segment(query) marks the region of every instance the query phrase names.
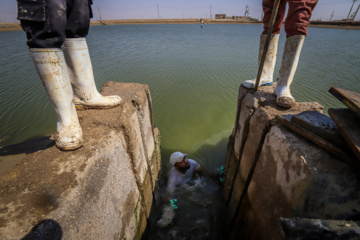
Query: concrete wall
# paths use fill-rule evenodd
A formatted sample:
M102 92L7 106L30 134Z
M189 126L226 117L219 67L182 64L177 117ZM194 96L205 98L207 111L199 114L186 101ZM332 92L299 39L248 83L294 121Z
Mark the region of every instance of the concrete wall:
M51 236L47 239L139 239L144 231L153 201L153 192L160 168L160 134L153 124L150 92L147 85L109 82L104 87L102 91L103 95L119 94L123 100L121 105L112 109L98 109L78 111L79 120L83 130L85 143L83 147L75 151L63 152L57 149L51 141L47 141L46 145L39 151L35 148L26 149L28 155L6 174L0 177L0 239L19 239L23 237ZM25 143L20 150L19 145L2 149L2 154L15 155L14 147L21 151L27 148Z
M355 216L359 217L359 212L360 202L359 185L356 179L356 175L350 166L321 148L304 138L281 125L275 119L276 115L296 114L308 110L321 112L324 108L317 103L298 103L297 107L286 110L278 107L275 103L275 97L272 93L275 86L260 87L258 92L254 93L240 87L239 92L237 114L233 132L229 139L225 168L224 185L224 196L228 204L232 239L283 239L285 235L282 229L280 218L315 218L349 220L353 220Z

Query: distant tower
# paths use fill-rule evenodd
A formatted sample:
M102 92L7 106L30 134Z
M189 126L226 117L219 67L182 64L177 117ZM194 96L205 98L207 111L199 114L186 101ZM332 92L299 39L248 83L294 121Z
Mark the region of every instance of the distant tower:
M333 11L330 17L329 21L333 21L332 20L334 16L334 11Z
M355 3L357 0L353 0L353 3L350 9L349 13L347 17L347 19L348 21L353 7Z
M212 17L212 5L210 5L210 20Z
M100 8L98 7L99 14L100 18L100 21L102 21L101 12L100 13Z
M247 4L246 7L246 8L244 16L250 17L249 16L249 8Z
M356 11L353 16L352 20L354 21L357 14L359 10L360 6L360 3Z
M160 19L159 10L159 6L157 5L158 18L159 19Z

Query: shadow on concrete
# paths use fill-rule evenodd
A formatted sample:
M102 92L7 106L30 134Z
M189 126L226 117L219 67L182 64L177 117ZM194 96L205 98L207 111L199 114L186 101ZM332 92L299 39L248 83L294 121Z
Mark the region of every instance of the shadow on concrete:
M63 233L60 224L58 223L54 220L50 219L47 219L40 222L35 226L32 229L27 235L22 238L22 240L61 240L62 238Z
M0 148L0 156L5 156L21 154L25 153L26 154L33 153L40 150L44 150L55 145L55 141L51 139L50 140L50 136L45 136L47 137L40 137L29 140L26 141L21 143L5 146Z

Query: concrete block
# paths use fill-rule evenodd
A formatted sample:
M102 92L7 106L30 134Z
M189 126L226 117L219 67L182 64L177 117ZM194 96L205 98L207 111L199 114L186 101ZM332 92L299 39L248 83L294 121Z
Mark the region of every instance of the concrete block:
M289 109L284 109L277 106L275 102L275 96L272 94L275 84L273 86L263 87L257 92L248 91L238 104L239 107L234 128L232 136L233 141L228 148L226 163L228 167L226 173L224 195L228 203L231 226L231 239L282 239L285 235L281 228L280 218L300 217L313 218L353 219L360 207L359 185L351 167L331 154L288 129L275 122L276 115L297 114L306 111L313 111L322 112L323 108L319 103L299 103L296 107ZM234 171L235 161L239 161L238 168Z
M224 195L226 200L228 200L232 191L232 187L240 162L240 157L242 154L244 143L247 138L249 122L250 118L254 111L258 106L257 99L253 97L251 93L247 93L243 98L240 106L241 110L239 113L238 121L236 123L237 128L234 128L234 132L233 147L231 157L228 161L226 174L224 180ZM234 187L237 189L237 186Z
M138 84L109 82L105 85L102 92L103 95L118 94L124 99L120 106L110 109L97 109L78 111L79 118L84 134L85 145L76 151L63 152L59 150L52 144L43 150L31 152L7 173L0 177L0 239L18 239L28 236L46 236L52 239L106 239L140 239L146 225L146 220L151 209L153 184L157 179L159 167L149 168L150 161L160 167L159 149L160 139L158 130L153 129L150 94L147 86ZM55 234L50 236L45 234Z
M261 150L261 154L258 161L247 192L248 198L252 208L253 220L251 223L253 231L252 234L255 239L282 239L284 236L280 221L280 217L293 217L295 212L295 206L297 206L297 211L305 210L304 205L297 202L301 200L295 194L304 194L305 189L311 185L305 187L301 187L301 183L309 178L313 178L321 174L327 173L333 175L337 175L346 172L351 172L351 167L343 163L321 148L290 131L282 126L273 126L267 135ZM324 217L324 210L321 214L319 209L313 209L319 216ZM318 199L324 199L324 195L317 195ZM300 214L297 216L301 217L304 215ZM316 197L313 193L311 197Z

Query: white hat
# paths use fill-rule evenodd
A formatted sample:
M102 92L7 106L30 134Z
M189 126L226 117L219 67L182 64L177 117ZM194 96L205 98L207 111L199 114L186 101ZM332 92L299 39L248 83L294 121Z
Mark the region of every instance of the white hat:
M173 167L177 162L182 162L184 158L185 157L189 154L184 154L180 152L175 152L171 154L170 158L170 162Z

